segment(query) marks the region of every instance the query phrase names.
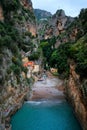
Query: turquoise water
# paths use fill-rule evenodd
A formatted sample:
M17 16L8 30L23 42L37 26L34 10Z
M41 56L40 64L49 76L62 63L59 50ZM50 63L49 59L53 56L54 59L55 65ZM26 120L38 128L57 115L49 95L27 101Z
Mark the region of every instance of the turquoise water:
M12 117L11 122L12 126L12 130L82 130L80 126L73 113L73 110L72 109L67 102L63 101L65 102L53 101L43 101L41 102L29 102L25 103L21 109Z

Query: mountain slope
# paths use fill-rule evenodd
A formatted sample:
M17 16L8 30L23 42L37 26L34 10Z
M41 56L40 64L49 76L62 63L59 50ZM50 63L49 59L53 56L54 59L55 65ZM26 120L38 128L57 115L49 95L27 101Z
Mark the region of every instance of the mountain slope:
M70 24L74 21L74 18L70 17L71 16L66 16L65 12L63 11L65 10L60 9L62 10L57 10L57 12L53 15L52 16L52 17L46 20L45 19L40 21L39 20L38 27L38 32L40 39L46 39L50 38L54 36L56 37L60 35L58 34L61 34L66 31L66 30Z
M44 19L49 19L47 18L52 17L52 14L49 12L44 10L38 9L34 9L34 13L38 21L39 20Z
M34 51L36 47L34 40L36 40L36 23L31 0L6 0L1 0L0 3L0 126L1 130L10 129L10 125L9 124L10 120L9 121L8 117L10 118L10 115L13 114L16 110L20 108L24 100L29 98L30 84L31 80L27 78L27 68L24 67L22 62L22 58L25 57L26 52L30 52L31 55ZM8 121L6 121L7 119L8 119Z
M45 61L44 64L45 69L54 68L58 70L57 74L65 81L65 88L66 98L69 100L73 107L76 115L83 129L83 130L87 130L87 123L86 125L87 119L87 16L87 9L82 9L78 17L74 19L70 17L65 16L65 15L64 11L61 10L56 13L52 18L50 21L50 25L52 26L49 26L49 20L48 23L48 27L50 28L44 28L43 38L41 41L40 45L42 49ZM54 32L59 32L55 34ZM46 34L46 37L44 37L45 36Z

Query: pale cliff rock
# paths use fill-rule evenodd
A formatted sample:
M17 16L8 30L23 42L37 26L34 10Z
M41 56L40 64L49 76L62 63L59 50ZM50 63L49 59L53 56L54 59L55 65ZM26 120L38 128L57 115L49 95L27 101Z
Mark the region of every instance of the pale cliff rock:
M74 28L69 36L72 41L75 41L78 31L78 29L76 28Z
M69 16L66 16L64 10L60 9L61 10L57 10L57 12L53 15L52 16L52 17L46 20L42 19L44 20L39 21L38 30L40 37L40 38L45 39L52 38L53 36L57 37L61 35L66 32L66 30L69 26L74 20L75 19ZM72 39L76 39L75 38L76 37L69 34L70 35L68 39L68 36L66 35L67 38L66 39L64 38L61 39L65 41L62 42L66 41L65 42L70 40L71 38L72 38ZM59 42L61 42L60 40Z
M31 0L20 0L21 8L18 9L17 13L13 12L12 11L11 17L14 21L15 22L15 26L19 31L21 33L27 32L26 31L31 33L32 35L32 36L36 37L37 32L36 19L35 18L33 9ZM15 16L19 18L20 19L16 19Z
M9 117L16 112L16 110L20 108L22 105L24 100L28 100L30 96L30 85L27 80L25 72L22 72L22 68L20 72L20 73L16 75L12 69L11 68L11 67L13 64L12 58L19 58L18 56L20 55L21 58L21 51L22 51L20 46L17 46L18 42L17 44L15 40L15 45L16 45L18 50L18 54L17 57L14 56L14 53L12 53L12 51L10 47L9 48L5 46L4 45L1 49L3 50L0 52L0 59L2 62L0 66L0 130L10 130L11 128L9 124L10 119ZM13 11L9 12L10 17L13 22L12 28L15 29L15 28L18 30L19 34L20 37L24 36L23 41L24 39L24 41L28 39L28 43L29 41L31 45L32 37L32 36L36 37L37 30L36 29L36 23L35 18L33 13L33 9L32 5L31 0L20 0L21 4L17 11ZM7 17L4 18L3 11L2 7L0 5L0 21L7 22L6 21L6 19ZM24 35L27 32L29 32L29 34L28 36ZM22 63L21 59L20 57L20 60ZM9 23L9 18L8 21ZM18 40L20 39L15 39ZM5 21L3 20L5 19ZM7 23L3 23L5 24ZM15 35L17 35L16 33ZM12 44L14 44L13 42ZM14 47L13 50L14 51ZM30 49L29 51L31 51ZM3 24L2 25L3 27Z
M76 74L75 70L75 66L74 65L70 65L70 76L68 81L67 82L66 87L66 91L67 99L71 102L76 115L79 120L81 125L83 129L83 130L87 130L87 107L85 103L84 104L85 100L84 102L83 97L81 91L80 92L81 85L79 81L79 75Z
M24 21L24 25L22 25L21 29L23 27L25 31L29 31L32 35L32 36L36 37L37 31L36 23L34 13L32 4L31 0L20 0L21 5L23 6L25 10L29 10L30 16L29 18L28 16L28 19ZM27 15L29 14L25 12L25 15ZM22 11L22 10L21 9L21 11ZM32 17L33 17L33 18L32 19Z
M29 94L30 90L29 86L26 82L25 77L24 79L22 75L20 79L21 81L20 85L19 83L18 85L17 80L15 76L13 75L15 74L11 74L11 80L10 78L6 85L6 87L4 87L0 93L0 110L1 114L0 121L1 119L0 124L1 124L0 126L1 128L3 124L5 128L10 130L10 124L9 126L10 122L10 116L16 112L22 105L24 101L24 100L28 100L30 95ZM7 123L6 121L9 117L9 121Z
M36 25L34 25L30 24L29 28L29 32L33 35L32 36L36 37L37 31Z
M51 16L52 18L52 14L49 12L44 10L38 9L34 9L34 13L36 17L37 20L46 20L50 18Z

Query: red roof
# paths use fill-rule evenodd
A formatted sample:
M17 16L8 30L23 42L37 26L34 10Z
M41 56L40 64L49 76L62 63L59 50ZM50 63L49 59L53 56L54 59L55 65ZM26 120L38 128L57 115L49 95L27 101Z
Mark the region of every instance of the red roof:
M25 67L32 66L33 67L34 66L34 62L32 61L30 61L22 65Z

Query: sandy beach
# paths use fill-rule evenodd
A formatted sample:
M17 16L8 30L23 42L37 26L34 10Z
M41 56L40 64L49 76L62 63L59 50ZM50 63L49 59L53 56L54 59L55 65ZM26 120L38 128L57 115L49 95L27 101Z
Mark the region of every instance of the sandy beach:
M56 99L60 99L58 100L62 99L61 100L65 98L63 92L63 84L62 80L59 79L51 76L50 76L48 77L47 78L47 79L42 81L38 81L34 83L32 91L32 96L31 100L42 100L49 99L47 100L52 99L50 100Z

